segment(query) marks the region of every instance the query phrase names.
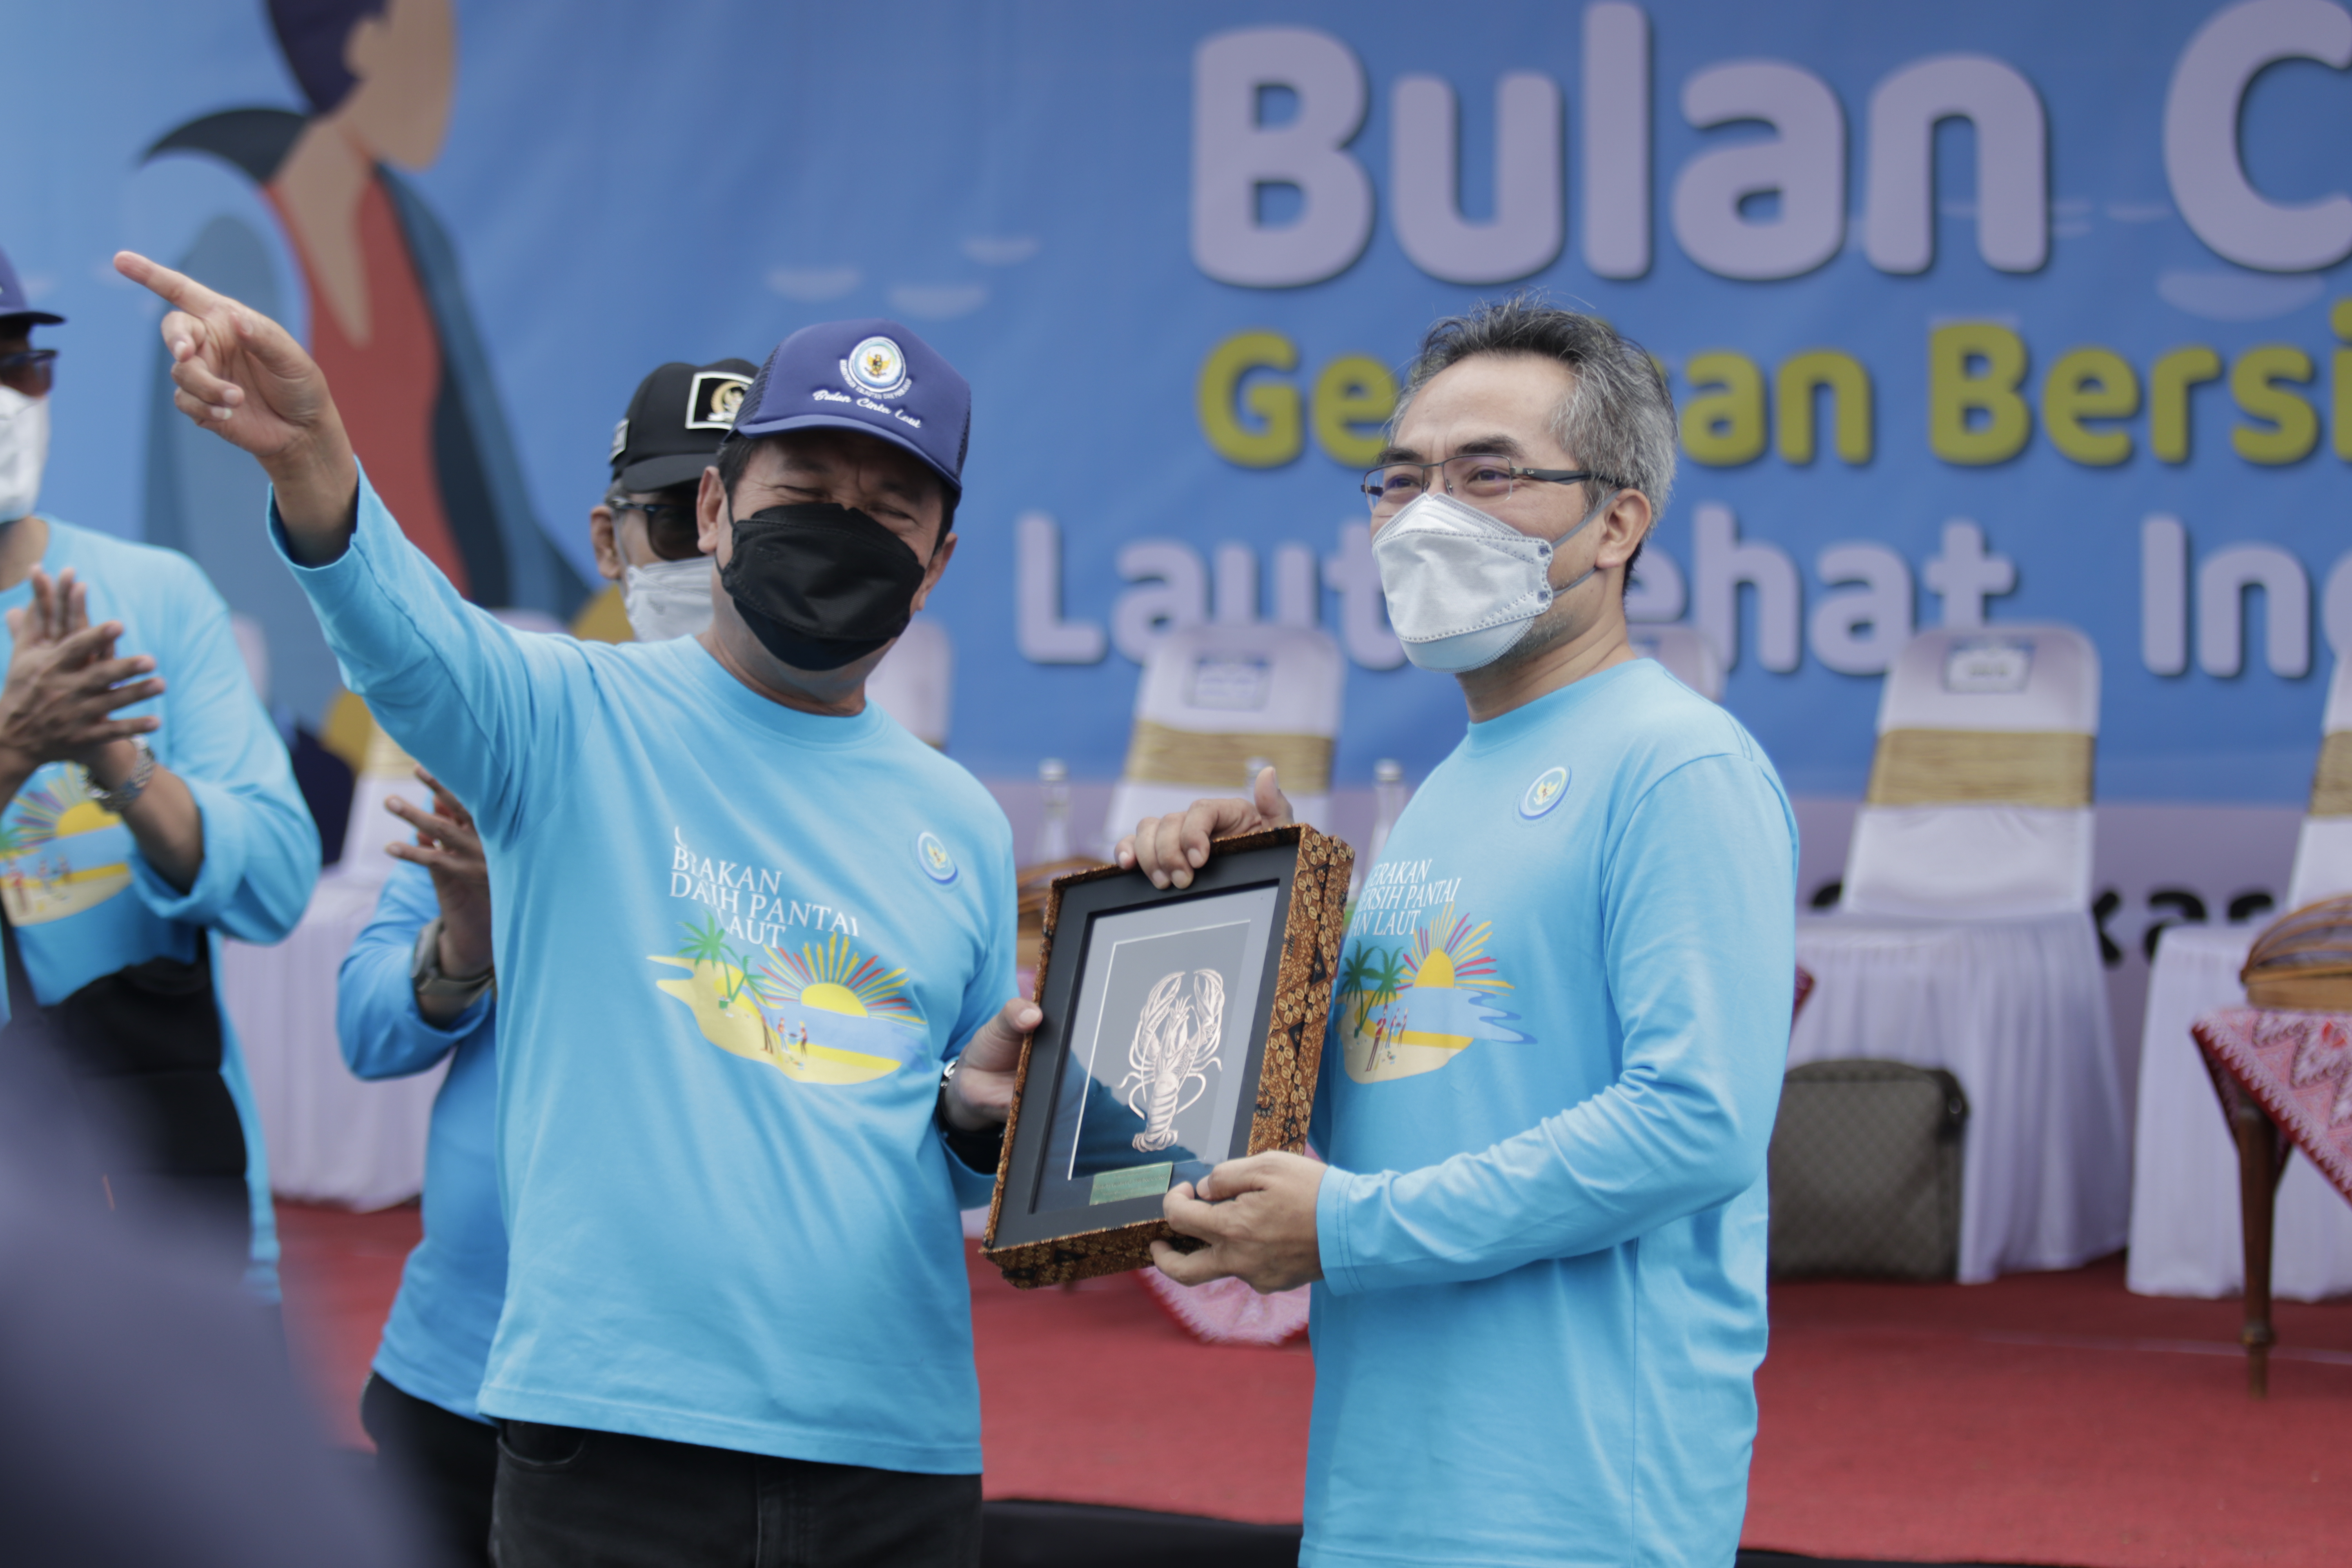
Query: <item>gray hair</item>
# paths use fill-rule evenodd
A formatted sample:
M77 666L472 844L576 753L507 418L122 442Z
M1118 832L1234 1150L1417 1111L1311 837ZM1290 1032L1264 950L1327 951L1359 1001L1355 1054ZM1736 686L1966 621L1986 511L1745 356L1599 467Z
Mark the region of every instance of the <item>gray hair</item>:
M1572 371L1575 387L1551 415L1554 437L1578 461L1614 486L1640 490L1649 500L1654 517L1664 513L1675 479L1677 437L1672 396L1658 364L1646 351L1599 317L1559 309L1531 294L1520 294L1434 323L1404 374L1402 391L1390 426L1392 437L1417 391L1447 367L1477 355L1534 354L1554 359Z

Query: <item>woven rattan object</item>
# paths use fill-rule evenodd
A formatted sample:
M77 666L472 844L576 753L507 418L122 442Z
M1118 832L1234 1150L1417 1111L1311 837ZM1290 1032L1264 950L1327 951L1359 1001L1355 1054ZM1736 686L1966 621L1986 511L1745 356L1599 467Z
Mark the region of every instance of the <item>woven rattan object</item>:
M2241 976L2250 1003L2254 1006L2310 1011L2352 1011L2352 897L2336 897L2294 910L2263 931L2254 942Z

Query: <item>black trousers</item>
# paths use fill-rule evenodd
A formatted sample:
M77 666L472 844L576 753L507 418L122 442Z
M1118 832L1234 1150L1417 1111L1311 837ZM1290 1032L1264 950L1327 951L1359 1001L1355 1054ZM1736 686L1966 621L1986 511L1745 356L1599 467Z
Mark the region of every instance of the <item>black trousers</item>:
M980 1561L982 1488L979 1475L931 1475L782 1458L580 1428L510 1421L502 1424L492 1539L498 1568L976 1568Z
M372 1372L361 1402L362 1425L377 1445L379 1463L425 1514L423 1529L443 1542L450 1563L458 1564L488 1564L493 1492L498 1474L498 1438L494 1426L468 1419L412 1395Z

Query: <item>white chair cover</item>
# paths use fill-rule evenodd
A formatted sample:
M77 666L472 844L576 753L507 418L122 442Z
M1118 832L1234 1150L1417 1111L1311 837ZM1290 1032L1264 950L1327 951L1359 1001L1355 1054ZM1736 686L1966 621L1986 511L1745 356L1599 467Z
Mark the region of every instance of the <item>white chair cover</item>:
M1798 917L1797 958L1817 984L1792 1033L1790 1065L1831 1058L1875 1058L1945 1068L1958 1077L1971 1107L1963 1158L1959 1279L1978 1283L2009 1270L2067 1268L2115 1251L2126 1238L2130 1194L2126 1111L2111 1037L2104 973L2092 919L2081 911L2027 920L1927 921L1839 914Z
M1960 1279L1979 1282L2005 1270L2072 1268L2121 1246L2129 1222L2128 1127L2095 929L2090 918L2091 811L1997 802L1864 805L1856 816L1839 913L1799 917L1797 958L1818 984L1792 1037L1790 1061L1877 1057L1942 1068L1957 1076L1972 1107L1963 1161ZM2087 639L2062 626L1922 633L1898 655L1883 695L1877 730L2095 733L2099 668Z
M2201 1056L2188 1030L2197 1015L2217 1008L2246 1005L2239 974L2259 926L2174 925L2164 931L2152 969L2142 1043L2127 1275L2127 1288L2139 1294L2210 1298L2236 1294L2243 1282L2238 1154ZM2291 1155L2276 1198L2272 1288L2281 1297L2311 1301L2352 1292L2352 1208L2307 1160Z
M2239 974L2259 926L2173 926L2165 931L2151 969L2142 1041L2127 1285L2139 1294L2219 1297L2242 1289L2242 1237L2237 1152L2189 1026L2203 1011L2246 1005ZM2352 1209L2306 1160L2291 1158L2275 1203L2273 1289L2281 1297L2312 1300L2352 1291ZM2285 907L2291 910L2352 890L2352 816L2316 815L2326 800L2315 779L2313 804L2300 831ZM2325 737L2352 731L2352 681L2340 659L2331 680L2323 723Z
M868 678L866 695L908 731L933 747L944 751L949 743L954 662L951 641L944 627L935 620L919 616L913 620Z
M374 912L382 878L321 881L295 931L276 947L255 947L233 940L223 942L220 984L223 1004L236 1026L261 1121L273 1192L287 1198L370 1211L407 1200L421 1192L431 1108L445 1068L410 1078L369 1084L352 1077L340 1056L335 1026L337 980L342 958ZM360 858L383 862L387 858L373 843L352 851Z
M1322 828L1329 820L1328 758L1337 742L1346 668L1337 641L1321 629L1269 625L1214 624L1172 632L1155 648L1139 679L1136 708L1137 743L1131 744L1128 770L1113 792L1099 847L1105 855L1142 817L1180 810L1205 795L1243 793L1247 787L1246 757L1264 754L1276 763L1297 819ZM1285 752L1320 754L1318 772L1301 779L1297 766L1283 766ZM1203 757L1218 763L1213 774L1198 765Z
M1651 658L1661 664L1685 686L1714 701L1721 701L1725 679L1721 660L1711 641L1692 626L1680 624L1636 624L1629 626L1629 641L1637 656Z
M2312 809L2300 828L2285 907L2290 910L2352 889L2352 816L2318 814L2324 804L2315 780ZM2339 658L2332 677L2323 721L2323 749L2328 748L2335 736L2345 735L2352 744L2352 679L2347 679L2348 662Z
M1842 907L1858 913L1911 917L2025 918L2085 909L2092 900L2093 812L1988 804L1980 805L1864 806L1855 816Z
M1957 914L2009 917L2083 910L2091 900L2092 815L2087 804L2077 809L2010 804L1865 805L1858 814L1844 876L1843 907L1853 912L1943 918ZM2095 650L2082 634L2067 626L2022 626L1969 631L1944 629L1922 633L1903 648L1885 679L1877 726L1881 738L1896 730L2096 734L2100 673Z

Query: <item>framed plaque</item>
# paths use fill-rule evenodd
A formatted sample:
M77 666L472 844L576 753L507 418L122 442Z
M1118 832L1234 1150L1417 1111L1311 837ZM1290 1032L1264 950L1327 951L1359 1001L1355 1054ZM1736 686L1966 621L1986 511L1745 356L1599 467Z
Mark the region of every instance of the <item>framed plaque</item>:
M1149 1265L1151 1240L1172 1236L1160 1215L1165 1192L1232 1157L1304 1147L1340 947L1353 856L1347 843L1297 824L1221 841L1189 889L1155 889L1142 873L1104 867L1055 878L1048 890L1035 994L1044 1016L1021 1061L982 1250L1015 1286L1049 1285Z

